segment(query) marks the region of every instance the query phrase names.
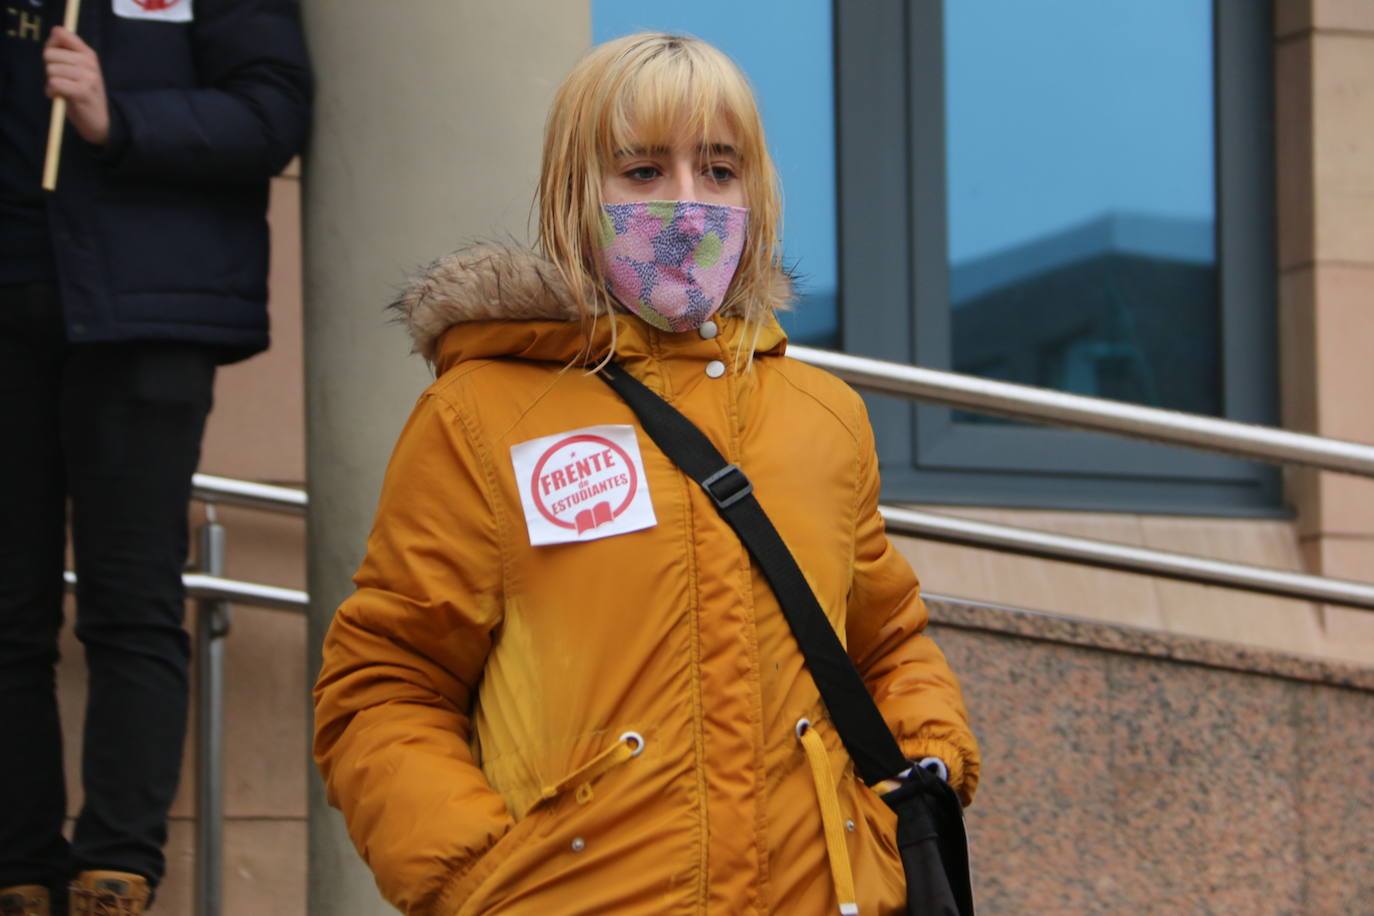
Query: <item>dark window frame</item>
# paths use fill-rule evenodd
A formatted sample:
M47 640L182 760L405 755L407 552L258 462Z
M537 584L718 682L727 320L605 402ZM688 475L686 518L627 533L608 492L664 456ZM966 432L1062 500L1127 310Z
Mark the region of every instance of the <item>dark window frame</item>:
M848 352L936 368L950 368L942 0L846 0L835 3L835 41L840 329ZM1274 515L1282 512L1278 469L1225 457L1111 437L1044 427L954 423L951 410L876 396L866 398L878 437L885 498L891 501L1210 515ZM1217 188L1217 261L1222 334L1220 368L1224 415L1229 419L1273 425L1277 420L1276 275L1274 247L1274 166L1272 8L1269 0L1214 0Z

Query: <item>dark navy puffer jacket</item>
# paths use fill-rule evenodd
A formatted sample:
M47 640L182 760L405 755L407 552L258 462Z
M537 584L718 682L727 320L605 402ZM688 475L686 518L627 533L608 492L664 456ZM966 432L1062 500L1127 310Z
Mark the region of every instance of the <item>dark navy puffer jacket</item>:
M267 297L268 241L266 218L269 179L281 171L301 147L308 130L311 78L295 0L173 0L192 7L189 23L117 16L112 0L82 3L79 33L100 55L111 111L111 136L104 149L89 145L68 125L57 190L49 202L49 221L71 342L172 339L220 345L226 362L264 349L268 344Z

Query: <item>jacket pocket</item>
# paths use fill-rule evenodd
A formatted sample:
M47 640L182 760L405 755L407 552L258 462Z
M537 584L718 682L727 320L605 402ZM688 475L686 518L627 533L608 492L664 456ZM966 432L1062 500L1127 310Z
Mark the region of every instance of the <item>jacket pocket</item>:
M482 856L459 881L450 893L445 895L446 899L464 901L454 916L462 916L469 913L481 913L482 909L472 909L472 905L483 897L482 889L492 875L512 856L513 852L523 846L550 813L550 806L540 806L512 825Z
M571 828L586 828L602 819L602 812L592 810L598 798L596 784L606 775L637 756L644 748L645 741L638 733L628 732L590 761L556 783L545 788L521 820L502 836L463 879L449 898L463 901L454 916L470 916L502 912L505 904L516 904L521 888L532 884L541 869L545 869L563 853L576 855L582 852L586 841Z
M906 881L900 853L896 841L897 816L877 793L855 776L851 780L851 796L856 824L854 863L856 887L865 912L883 916L904 916L907 911Z
M855 810L861 814L864 823L870 833L874 835L880 847L896 862L900 862L899 850L896 844L896 832L897 822L895 812L884 802L880 796L854 775L853 786Z

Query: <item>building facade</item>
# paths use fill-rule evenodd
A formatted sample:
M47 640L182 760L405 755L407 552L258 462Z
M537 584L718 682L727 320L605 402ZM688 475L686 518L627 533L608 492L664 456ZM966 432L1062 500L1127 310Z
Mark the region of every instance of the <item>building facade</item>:
M698 4L700 24L668 4L549 0L415 4L405 10L348 0L304 0L308 34L319 78L318 119L308 157L273 184L273 350L222 372L201 470L311 489L310 523L225 508L231 577L311 589L311 617L237 608L228 647L226 913L347 915L383 912L308 764L308 684L324 628L361 556L387 453L427 373L382 307L415 266L479 237L527 237L543 115L557 82L590 43L636 26L693 30L735 54L757 84L788 194L787 238L805 293L788 329L799 340L899 360L1374 443L1374 104L1374 5L1362 0L1014 4L872 0ZM969 816L989 912L1114 912L1104 899L1165 907L1160 884L1203 893L1182 862L1120 838L1193 827L1121 805L1125 785L1159 761L1145 752L1137 770L1111 770L1103 759L1130 755L1110 735L1124 708L1174 709L1174 719L1217 728L1215 747L1245 758L1270 708L1241 701L1260 694L1289 711L1329 701L1356 715L1374 692L1374 614L902 538L976 701L985 705L988 788ZM1273 471L1237 461L873 400L889 500L963 516L1355 580L1374 581L1374 482L1328 473ZM1222 912L1342 912L1368 882L1346 861L1326 897L1298 883L1246 898L1245 844L1206 834L1230 859L1207 860ZM1034 878L1036 848L1006 835L1038 832L1051 819L1064 843L1094 842L1155 869L1149 887L1065 852L1056 867L1103 871L1098 885ZM160 908L191 913L194 789L189 748ZM1037 723L1080 734L1060 809L1026 799L1033 787L997 777L1058 751ZM1318 835L1349 812L1305 805L1301 793L1278 815ZM1335 739L1296 712L1274 747L1311 750ZM64 662L61 682L71 745L76 745L81 666ZM1339 750L1366 769L1346 790L1374 805L1369 740ZM1245 714L1217 726L1215 708L1183 710L1178 690L1198 690ZM1287 847L1272 850L1303 874L1311 863ZM1048 618L978 608L978 603L1043 612ZM1024 665L1029 682L1005 677Z

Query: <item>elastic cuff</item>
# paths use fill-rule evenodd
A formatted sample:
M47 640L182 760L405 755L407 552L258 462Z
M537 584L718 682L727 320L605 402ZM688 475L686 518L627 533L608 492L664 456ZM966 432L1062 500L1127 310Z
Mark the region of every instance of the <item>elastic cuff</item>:
M979 769L977 758L970 759L963 749L954 743L943 739L918 737L901 740L903 749L909 759L918 761L928 757L934 757L945 763L949 775L946 781L958 794L962 803L967 806L970 802L978 782Z

